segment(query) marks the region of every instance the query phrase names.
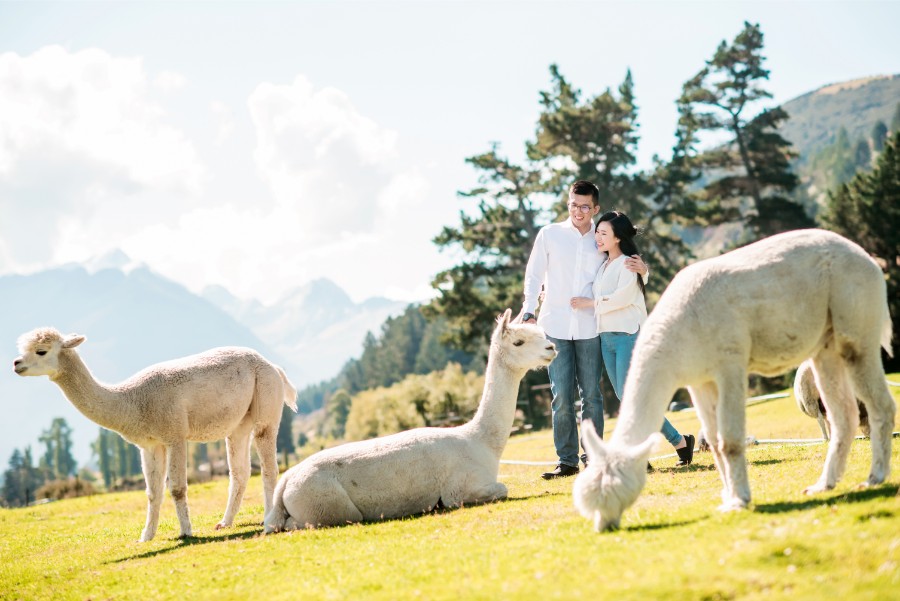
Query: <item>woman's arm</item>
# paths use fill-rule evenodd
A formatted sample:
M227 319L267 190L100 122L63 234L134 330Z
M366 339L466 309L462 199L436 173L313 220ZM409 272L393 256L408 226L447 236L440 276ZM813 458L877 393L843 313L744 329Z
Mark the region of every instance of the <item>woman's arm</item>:
M596 310L600 315L629 306L634 304L636 295L641 294L637 281L637 274L626 269L622 269L619 273L617 279L616 288L613 292L606 294L598 295L596 299Z

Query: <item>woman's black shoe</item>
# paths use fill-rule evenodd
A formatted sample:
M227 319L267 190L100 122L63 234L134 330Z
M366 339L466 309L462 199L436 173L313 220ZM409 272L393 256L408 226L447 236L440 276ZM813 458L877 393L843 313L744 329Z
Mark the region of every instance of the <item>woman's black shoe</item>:
M689 435L684 435L686 446L675 450L680 460L675 466L686 466L691 464L694 452L695 436L687 434Z

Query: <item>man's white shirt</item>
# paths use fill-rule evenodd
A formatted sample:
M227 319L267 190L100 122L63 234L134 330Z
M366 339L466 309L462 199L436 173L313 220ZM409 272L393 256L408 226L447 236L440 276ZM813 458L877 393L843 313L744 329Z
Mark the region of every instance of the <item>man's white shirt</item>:
M537 322L549 336L559 339L577 340L597 337L597 325L592 308L575 309L570 306L571 297L582 297L593 298L592 286L599 269L606 260L606 253L598 253L593 228L582 235L568 218L565 222L547 225L538 232L526 269L524 287L524 312L536 313L542 285L546 291Z

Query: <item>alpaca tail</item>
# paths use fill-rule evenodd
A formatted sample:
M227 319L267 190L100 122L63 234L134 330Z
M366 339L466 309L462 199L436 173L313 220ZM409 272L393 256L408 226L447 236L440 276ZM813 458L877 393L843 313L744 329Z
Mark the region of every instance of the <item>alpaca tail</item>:
M297 396L297 392L295 388L288 379L283 369L277 366L275 366L282 380L284 387L284 404L291 408L296 413L298 409L296 400Z
M276 487L273 497L273 501L271 509L266 514L264 518L264 533L267 534L280 532L285 529L285 524L289 515L283 502L284 478L282 478Z

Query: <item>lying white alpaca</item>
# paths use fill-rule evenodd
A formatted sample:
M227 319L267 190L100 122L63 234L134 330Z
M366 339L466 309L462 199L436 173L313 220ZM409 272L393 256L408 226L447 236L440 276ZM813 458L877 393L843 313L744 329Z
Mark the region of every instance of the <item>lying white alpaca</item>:
M21 376L46 375L59 386L72 404L91 420L108 429L115 431L140 448L148 501L147 519L140 541L150 541L156 533L167 473L169 490L175 504L182 537L192 536L187 502L186 441L213 441L225 438L230 475L229 496L224 517L215 528L230 527L240 506L250 474L250 438L253 434L261 464L266 512L271 508L273 491L278 477L276 438L284 403L296 411L295 390L282 370L251 349L232 347L212 349L203 353L154 365L145 369L118 385L105 385L96 381L75 350L86 338L79 335L63 336L53 328L42 328L23 335L18 342L21 356L14 361L14 371Z
M456 507L507 498L507 487L498 481L499 461L508 439L514 416L519 382L529 369L549 365L557 353L539 326L511 323L508 309L500 318L492 337L483 396L472 422L453 428L418 428L379 438L345 444L316 453L283 474L276 488L273 509L265 516L265 532L270 532L394 518L427 512L437 507Z
M751 500L745 456L745 404L749 372L770 376L783 373L811 356L833 431L821 478L806 490L807 494L832 489L844 471L858 417L853 394L867 406L871 431L872 466L866 485L882 483L889 473L891 434L896 408L885 381L879 346L890 350L891 324L886 301L886 285L880 268L861 248L836 234L820 230L800 230L777 235L717 257L696 263L680 271L663 294L638 336L625 388L618 424L609 443L598 441L598 457L588 464L601 476L595 487L580 485L579 491L597 495L598 527L603 530L618 528L623 511L634 502L644 485L649 436L660 428L666 404L680 386L688 386L723 482L721 510L745 509Z
M793 388L796 402L799 408L804 414L817 420L825 440L830 440L830 426L826 418L827 410L822 402L815 379L815 371L811 360L807 360L800 365L795 376ZM859 415L859 428L867 438L870 434L867 411L863 403L856 401Z

